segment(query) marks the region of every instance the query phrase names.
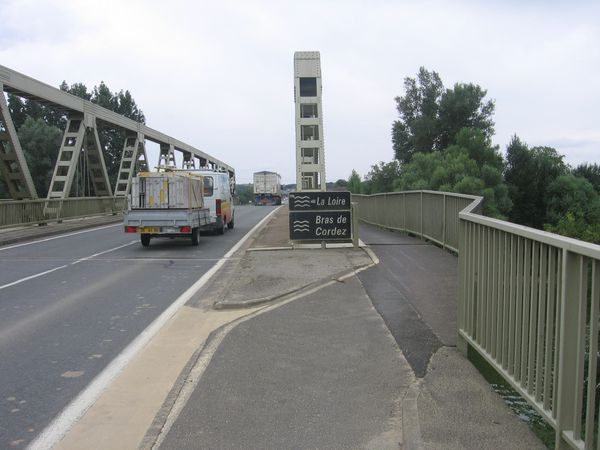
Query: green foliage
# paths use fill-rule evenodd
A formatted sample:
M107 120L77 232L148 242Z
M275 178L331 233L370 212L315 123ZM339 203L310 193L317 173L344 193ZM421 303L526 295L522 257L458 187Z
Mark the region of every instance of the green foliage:
M394 185L395 190L418 190L425 189L443 191L482 196L485 198L483 209L486 215L502 218L507 214L511 206L511 202L508 196L508 191L502 180L503 161L497 147L493 147L482 131L477 129L462 129L457 134L456 144L452 145L444 152L437 151L430 153L417 153L411 162L403 166L401 175Z
M345 188L349 185L348 184L347 180L342 179L338 179L335 183L334 186L338 188Z
M246 204L254 202L253 184L236 184L236 193L239 199L240 204Z
M587 223L582 217L578 217L572 212L568 212L563 218L562 216L556 225L546 224L545 229L546 231L577 239L597 244L600 244L600 223Z
M352 170L352 172L349 178L347 183L349 191L353 194L361 194L362 192L362 183L359 174L354 170Z
M38 196L45 197L48 191L57 155L56 149L60 147L63 132L56 127L47 125L44 120L27 117L25 121L18 131L18 135Z
M596 164L591 164L585 163L578 166L572 171L573 175L585 178L591 183L597 193L600 194L600 165Z
M389 163L380 162L378 165L373 165L370 172L366 175L366 183L365 187L369 194L393 191L394 185L395 182L400 175L400 165L398 161L394 160Z
M549 223L557 223L568 213L572 213L576 219L582 218L586 223L600 222L600 198L590 183L584 178L575 176L570 174L560 176L549 185L548 190L549 199L548 204L547 218Z
M403 163L409 163L415 154L444 150L456 142L458 132L464 128L480 129L486 139L490 139L494 131L493 115L495 106L493 101L484 101L487 92L476 85L456 83L453 89L445 89L437 72L430 72L421 66L416 79L408 77L404 80L405 96L395 98L400 120L394 121L392 129L392 141L396 159Z
M567 173L568 169L563 160L563 156L558 154L555 149L548 147L536 147L529 149L526 143L522 142L517 136L513 136L507 148L507 161L504 173L510 196L513 202L513 207L509 217L512 222L540 229L550 220L546 216L548 209L549 187L558 177Z

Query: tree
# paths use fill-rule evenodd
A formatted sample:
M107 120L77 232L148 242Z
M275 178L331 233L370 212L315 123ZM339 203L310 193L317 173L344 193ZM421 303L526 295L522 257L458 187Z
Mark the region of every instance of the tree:
M358 173L353 169L351 174L348 180L348 188L352 194L361 194L362 190L362 185L360 177Z
M547 217L548 205L548 187L556 178L567 173L568 169L563 160L563 156L558 154L555 149L548 147L535 147L531 149L515 135L507 147L507 161L504 174L513 206L510 216L510 221L523 225L542 229L544 225L549 222Z
M18 136L36 189L40 197L44 197L48 191L57 155L56 149L60 146L63 132L56 127L47 125L42 119L34 119L28 116L24 123L20 128L18 132Z
M389 163L380 162L378 165L373 165L370 172L367 174L366 179L368 183L370 194L385 192L392 192L393 190L395 181L400 175L400 165L398 161L394 160Z
M397 108L400 118L392 124L392 139L395 158L401 162L406 163L410 161L415 153L434 151L437 134L437 122L439 102L443 91L443 84L439 76L435 71L430 72L421 66L417 79L406 77L404 81L405 93L404 97L396 97Z
M392 124L392 139L395 158L402 163L408 163L416 153L424 153L444 150L456 142L456 135L463 128L479 129L486 138L490 139L494 132L494 123L492 119L495 107L493 100L484 101L487 92L477 85L457 83L452 89L445 89L437 72L430 72L421 66L416 80L407 76L404 83L406 94L402 97L396 97L397 108L400 118Z
M600 165L596 164L591 164L585 163L581 164L574 169L572 173L576 176L582 177L588 180L594 188L597 193L600 194Z
M494 130L494 124L492 117L495 107L493 100L483 101L488 91L481 89L478 85L470 84L464 84L456 83L453 89L447 89L440 99L439 109L438 130L438 149L444 149L455 142L455 138L458 132L463 128L471 128L481 130L484 136L489 139L493 136Z
M558 176L549 186L548 191L549 198L547 216L548 222L544 228L548 231L583 240L600 244L600 197L589 181L582 177L577 177L571 174Z
M463 128L457 135L456 142L444 151L437 151L430 153L419 153L415 155L412 161L402 167L402 174L395 184L396 190L418 190L427 189L483 196L484 200L483 209L484 214L503 219L511 207L511 202L508 196L508 189L504 184L502 178L503 161L497 147L492 146L489 140L480 129Z

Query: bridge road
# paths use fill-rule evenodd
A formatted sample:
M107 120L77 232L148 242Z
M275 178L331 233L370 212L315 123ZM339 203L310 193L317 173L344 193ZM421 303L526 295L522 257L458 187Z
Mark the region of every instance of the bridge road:
M137 336L177 298L206 272L257 223L274 208L257 208L244 206L236 208L236 227L221 236L202 236L199 247L193 247L187 239L153 239L149 248L142 247L137 236L123 233L121 224L110 225L0 248L0 448L24 448L99 373Z

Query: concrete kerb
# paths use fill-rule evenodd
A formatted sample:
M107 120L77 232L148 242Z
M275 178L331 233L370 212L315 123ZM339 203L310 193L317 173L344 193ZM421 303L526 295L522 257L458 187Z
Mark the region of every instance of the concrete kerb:
M220 300L215 301L213 308L217 310L235 309L242 308L249 308L258 306L267 303L285 300L293 296L298 295L303 296L306 292L311 291L316 288L321 288L333 281L337 281L341 282L345 279L375 264L371 263L348 270L340 272L305 285L300 285L292 288L284 292L265 297L234 302L228 302L224 301L228 291L226 291L220 295Z

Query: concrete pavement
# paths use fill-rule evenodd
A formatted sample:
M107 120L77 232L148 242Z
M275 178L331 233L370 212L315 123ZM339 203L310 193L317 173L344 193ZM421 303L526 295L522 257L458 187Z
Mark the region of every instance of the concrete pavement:
M401 279L409 289L386 288L386 303L405 302L401 316L419 322L414 332L418 334L427 328L432 345L410 344L420 363L406 359L403 341L413 334L384 310L377 311L357 274L378 281L377 252L350 249L291 250L287 238L287 209L281 209L256 237L249 240L161 331L62 440L59 448L373 448L438 449L545 448L523 423L513 415L473 366L453 347L452 339L435 308L435 290L412 301L416 287ZM427 266L429 284L446 283L450 277L433 270ZM418 263L420 242L412 243L411 253ZM434 259L435 248L422 247ZM424 266L408 263L415 273Z

